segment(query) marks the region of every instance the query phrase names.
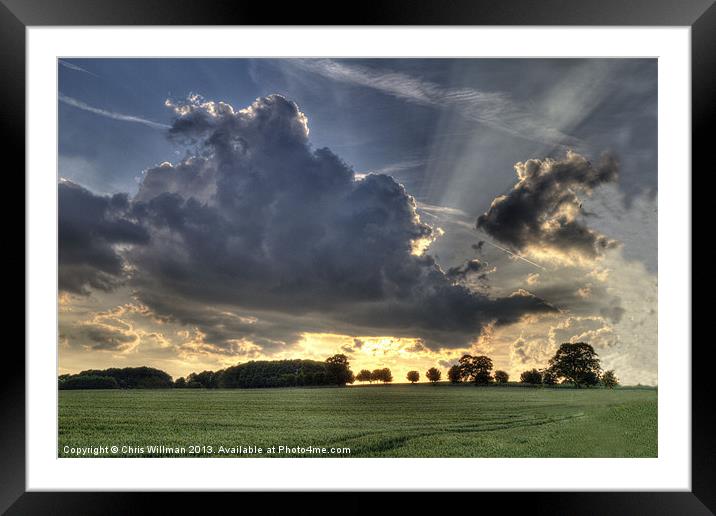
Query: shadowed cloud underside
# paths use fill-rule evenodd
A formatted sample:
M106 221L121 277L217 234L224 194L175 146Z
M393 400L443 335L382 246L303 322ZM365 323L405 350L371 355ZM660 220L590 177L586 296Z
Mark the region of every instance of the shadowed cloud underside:
M348 354L353 370L390 367L399 382L409 370L447 369L465 353L490 355L496 367L517 378L522 370L542 367L562 342L588 341L624 383L656 383L657 302L656 251L656 60L556 59L64 59L59 64L59 201L60 373L113 366L155 366L177 376L252 360L304 358L322 360L336 353Z
M170 104L176 115L169 137L187 147L189 155L176 164L166 162L147 170L133 200L120 194L109 197L97 196L67 181L60 184L60 288L80 294L91 288L110 289L121 283L133 289L135 298L159 316L198 328L208 343L219 348L246 337L259 346L273 348L296 342L304 331L363 335L386 334L423 339L429 347L465 346L489 324L510 324L529 314L553 312L555 308L523 289L500 298L480 294L452 281L453 273L445 274L430 255L416 255L414 242L435 237L435 229L419 220L414 199L391 176L373 173L357 181L352 169L328 149L311 148L307 119L294 103L278 95L270 95L239 111L228 104L207 101L195 96L180 104ZM77 217L92 210L93 217Z

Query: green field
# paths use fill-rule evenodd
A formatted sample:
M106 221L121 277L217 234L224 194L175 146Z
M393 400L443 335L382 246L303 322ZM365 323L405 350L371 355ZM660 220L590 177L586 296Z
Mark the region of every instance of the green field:
M657 389L586 389L454 386L417 384L342 388L301 388L238 390L145 390L59 391L59 457L77 456L64 447L119 446L119 453L101 450L98 456L238 456L219 452L219 447L255 446L264 449L258 456L423 457L657 457ZM296 453L266 453L271 446L330 447L350 448L350 453L331 455ZM186 448L175 453L150 452L151 445ZM131 446L135 451L121 451L123 446Z

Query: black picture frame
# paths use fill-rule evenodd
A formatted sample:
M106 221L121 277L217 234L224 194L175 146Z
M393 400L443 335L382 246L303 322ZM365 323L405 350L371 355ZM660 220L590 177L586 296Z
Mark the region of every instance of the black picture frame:
M463 25L691 26L692 120L692 169L712 170L706 161L711 146L709 128L714 126L716 79L716 7L713 0L511 0L492 1L460 0L433 2L422 0L365 0L353 11L346 5L327 7L294 3L268 10L266 3L195 0L0 0L0 72L3 104L0 124L4 130L6 149L25 149L25 29L29 26L64 25L378 25ZM483 507L506 505L513 509L525 504L532 514L712 514L716 509L716 441L712 434L716 421L713 409L713 383L708 373L711 343L692 346L692 488L691 492L537 493L475 493ZM111 493L91 493L25 492L25 351L15 342L6 344L10 355L0 391L2 414L0 453L0 509L8 514L132 514L150 506L150 500L162 504L164 513L190 511L194 506L209 508L208 495L212 506L239 495L244 509L252 505L249 494ZM272 494L272 513L281 507L311 507L315 502L303 501L308 494ZM350 493L340 512L358 512L358 493ZM24 153L18 152L17 168L6 167L6 173L20 181L17 169L24 170ZM413 494L409 503L424 507L424 494ZM11 261L28 258L16 252Z

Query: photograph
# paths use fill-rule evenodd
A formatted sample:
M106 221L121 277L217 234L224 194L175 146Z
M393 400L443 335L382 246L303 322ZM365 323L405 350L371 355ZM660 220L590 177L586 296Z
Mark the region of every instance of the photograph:
M658 458L658 196L659 62L658 58L200 57L95 57L57 56L57 342L44 343L57 349L57 458Z

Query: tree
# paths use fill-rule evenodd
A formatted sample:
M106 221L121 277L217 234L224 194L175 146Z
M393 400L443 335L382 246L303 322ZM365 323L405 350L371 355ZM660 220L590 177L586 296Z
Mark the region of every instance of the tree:
M600 383L600 373L597 371L590 371L583 376L582 385L589 387L595 386Z
M447 374L448 378L451 383L460 383L462 379L460 368L458 365L454 365L449 368L449 369Z
M550 369L545 369L542 373L542 383L545 385L555 385L557 382L557 378L554 372Z
M388 383L393 381L393 377L390 369L388 368L383 368L381 371L381 376L380 380L384 383Z
M433 385L441 379L441 371L435 367L431 367L426 373L426 377L427 377L429 381L433 383Z
M175 388L186 388L186 382L185 378L181 377L175 380L174 385Z
M381 381L382 374L382 370L380 369L374 369L371 373L371 380L377 382Z
M601 380L602 384L607 388L611 389L620 384L613 370L608 370L603 373Z
M533 369L522 372L520 378L521 382L529 384L538 385L542 383L542 374L536 369Z
M216 372L207 370L199 373L192 373L187 376L186 380L188 383L195 382L199 383L203 388L215 388L219 387L219 374Z
M473 382L477 385L487 385L492 379L491 372L493 367L492 360L486 356L472 356L467 354L462 356L458 362L461 378L465 381L469 381Z
M344 357L334 356L325 361L297 359L268 361L251 361L226 368L215 373L217 386L221 388L263 388L301 386L341 385L355 381L352 371L348 367L348 361ZM190 379L195 381L195 376Z
M59 383L59 389L63 390L86 389L118 389L119 387L118 383L115 378L108 376L103 376L78 374L79 375L71 375Z
M509 376L507 372L501 370L497 370L494 374L494 379L496 383L507 383L509 380Z
M361 382L367 382L365 381L372 383L373 380L372 375L370 370L364 369L360 371L356 377L356 381L357 380Z
M326 359L327 368L326 366L327 384L344 385L347 383L353 383L355 379L353 374L349 367L349 362L347 356L342 354L336 354Z
M407 379L412 383L418 382L420 376L418 371L409 371L407 374Z
M549 362L550 368L557 377L561 377L566 379L573 383L577 387L596 385L599 380L599 375L601 371L599 358L591 345L581 342L576 343L563 343Z
M86 370L74 375L70 376L67 380L77 376L111 377L115 380L119 387L124 389L143 388L171 388L174 384L172 377L162 370L144 366L142 367L112 368L101 370Z
M471 381L474 376L475 371L474 370L473 359L474 357L468 354L464 354L459 360L458 363L458 367L460 372L460 376L461 380L466 381Z
M375 369L371 374L371 379L374 381L381 381L384 383L388 383L393 381L392 373L389 368L383 368L381 369Z
M349 362L347 356L343 354L336 354L326 359L326 363L331 364L348 366Z
M492 361L489 357L485 356L476 356L474 360L477 372L474 378L474 382L477 384L481 384L485 385L489 383L492 379L491 373L493 365Z

